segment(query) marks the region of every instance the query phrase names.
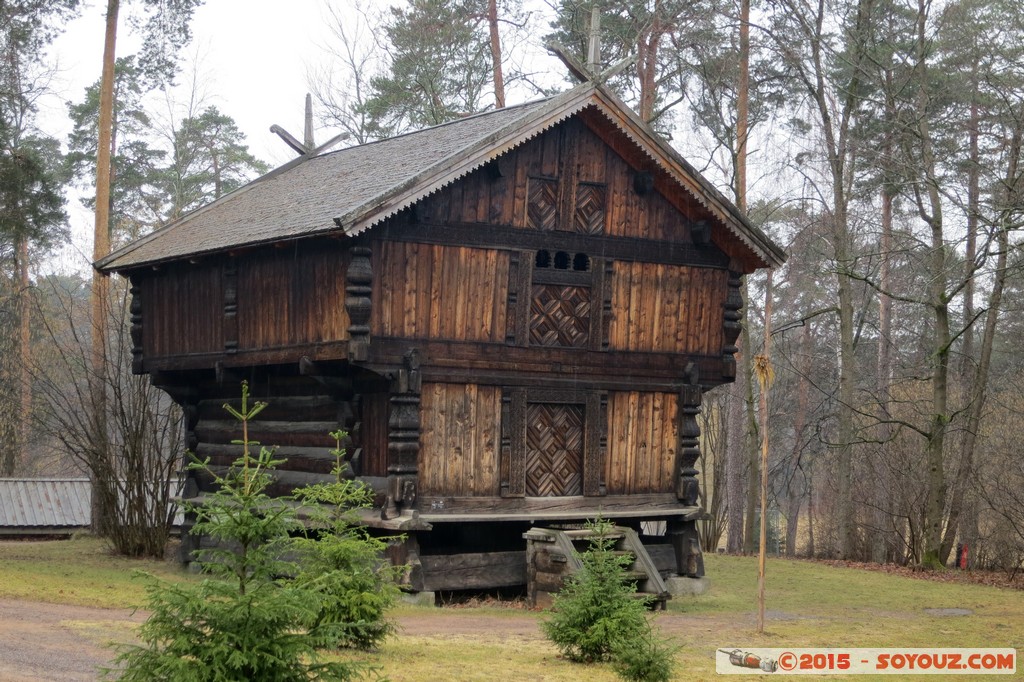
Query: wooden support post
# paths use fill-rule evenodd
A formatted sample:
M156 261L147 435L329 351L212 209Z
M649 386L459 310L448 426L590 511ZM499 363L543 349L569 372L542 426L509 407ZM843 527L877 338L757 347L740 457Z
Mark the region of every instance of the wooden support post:
M372 250L364 245L351 248L352 257L347 270L347 282L345 303L350 322L348 329L349 337L349 361L365 361L368 356L370 337L370 320L372 308L371 298L373 277L371 260Z
M697 420L702 400L702 393L697 365L691 363L686 369L684 376L686 383L679 395L680 412L677 493L677 499L686 506L698 506L700 494L696 463L700 455L699 448L700 427ZM667 534L674 549L678 575L697 577L704 575L703 560L695 521L672 518L667 521Z
M393 384L390 400L390 415L388 423L388 479L387 498L382 514L383 519L393 519L400 515L403 509L411 508L416 501L417 489L420 428L420 404L421 382L418 352L413 348L404 358L404 367L398 371Z
M695 521L687 521L676 517L668 518L666 532L674 551L678 575L690 577L702 577L704 573L704 563Z

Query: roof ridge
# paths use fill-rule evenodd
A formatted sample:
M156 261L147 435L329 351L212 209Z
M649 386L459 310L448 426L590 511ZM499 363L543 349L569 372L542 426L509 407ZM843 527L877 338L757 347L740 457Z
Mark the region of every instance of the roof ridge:
M355 149L360 149L417 135L488 116L506 113L511 110L536 105L547 100L553 99L560 95L549 96L502 107L472 113L444 122L407 131L388 137L376 139L360 144L328 151L311 158L321 158L346 152Z
M608 120L613 130L669 177L674 186L703 206L725 230L752 252L757 261L770 266L783 263L786 254L675 149L602 83L587 81L557 94L498 109L493 109L387 138L296 159L96 262L95 267L104 271L124 271L159 263L333 233L358 234L517 148L589 107Z

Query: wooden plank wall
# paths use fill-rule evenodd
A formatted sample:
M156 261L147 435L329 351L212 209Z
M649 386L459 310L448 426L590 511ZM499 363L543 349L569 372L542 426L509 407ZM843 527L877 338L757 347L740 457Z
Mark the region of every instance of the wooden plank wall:
M420 214L425 222L484 223L532 229L527 212L528 178L552 178L569 183L568 191L573 191L578 183L595 183L606 187L606 211L608 215L603 234L608 236L673 241L690 241L689 222L703 217L702 209L694 204L685 215L656 190L641 196L632 187L636 170L628 163L593 131L579 120L574 119L559 125L510 152L498 161L501 174L497 177L486 169L478 170L423 202ZM566 157L570 152L575 159L570 163Z
M503 342L505 337L508 275L510 254L504 251L400 242L376 242L374 248L374 284L371 326L373 335L412 338L429 338L464 341Z
M689 353L719 355L723 345L722 308L727 292L728 272L723 270L619 261L614 264L612 282L612 317L609 333L609 348L615 350Z
M224 346L223 331L223 289L220 263L215 261L192 265L188 264L168 266L154 274L141 280L140 286L143 305L143 351L146 358L180 354L222 351Z
M419 494L427 496L499 496L499 463L501 400L501 391L499 387L487 386L436 383L423 385L421 397L421 424L419 474L420 478Z
M608 402L608 454L605 466L605 480L608 494L668 493L675 491L674 474L678 444L678 396L670 393L626 392L610 392Z
M347 254L341 250L282 249L262 251L237 257L234 262L237 268L237 322L239 349L258 349L347 339L349 322L344 304ZM225 310L224 261L211 260L196 264L176 264L167 266L140 281L142 303L143 347L146 358L208 352L224 352L224 330Z
M345 306L345 279L347 259L345 252L340 251L285 248L253 254L238 260L238 331L239 349L258 349L347 339L349 322Z
M387 475L389 406L390 406L389 396L388 392L382 392L361 395L361 414L359 439L362 449L360 467L360 474L364 476L374 476L383 477Z

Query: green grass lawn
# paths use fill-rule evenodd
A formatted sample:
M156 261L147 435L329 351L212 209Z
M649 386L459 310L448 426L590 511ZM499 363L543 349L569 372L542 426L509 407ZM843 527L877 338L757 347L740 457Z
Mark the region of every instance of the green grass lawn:
M757 558L708 556L705 561L712 588L707 595L671 599L667 613L654 614L654 625L678 647L678 680L721 680L714 670L714 653L718 647L1009 647L1024 651L1024 592L987 586L930 581L853 568L840 568L812 562L777 559L768 561L766 633L756 634ZM358 655L381 667L388 678L397 682L429 680L479 680L612 681L618 679L607 666L579 666L557 658L556 651L531 627L544 616L530 611L490 607L450 609L401 606L393 613L400 623L405 619L435 619L438 627L430 634L399 634L375 653ZM132 579L133 569L142 569L172 580L194 580L193 576L178 570L174 563L113 558L96 539L82 538L58 542L0 542L0 597L93 606L120 607L140 605L143 594L142 582ZM924 609L963 608L973 613L962 616L934 616ZM517 635L486 628L487 621L509 623ZM464 627L484 621L479 630Z
M192 580L197 578L182 569L172 557L164 561L142 560L113 556L104 542L89 536L81 536L68 540L38 541L0 541L0 597L83 606L114 608L133 608L141 605L144 595L143 583L132 576L138 569L172 580Z

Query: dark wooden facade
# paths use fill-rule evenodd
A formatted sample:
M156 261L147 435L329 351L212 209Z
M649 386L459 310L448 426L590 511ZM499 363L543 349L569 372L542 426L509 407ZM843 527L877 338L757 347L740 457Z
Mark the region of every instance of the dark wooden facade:
M701 391L733 379L740 320L740 275L782 259L772 243L759 251L736 237L752 228L737 216L731 225L699 195L706 185L661 164L636 138L637 123L601 96L602 106L583 106L560 120L529 120L515 145L497 146L473 167L357 229L220 249L153 262L105 265L132 278L136 372L146 372L186 407L191 448L224 467L238 454L233 427L218 406L237 395L241 379L270 404L254 426L256 440L277 446L286 460L276 483L281 493L330 471L328 430L347 428L355 473L377 487L380 508L370 523L410 534L400 558L449 571L457 561L482 562L523 550L522 531L532 523L570 522L601 515L638 526L641 520L666 520L678 573L701 572L694 525L701 513L695 468ZM419 589L433 589L450 581L424 568L412 580ZM492 572L470 571L465 587L483 587ZM202 494L213 482L197 478L192 493Z

